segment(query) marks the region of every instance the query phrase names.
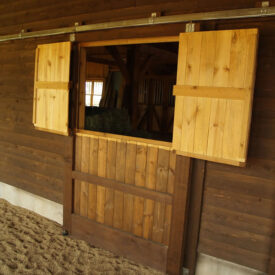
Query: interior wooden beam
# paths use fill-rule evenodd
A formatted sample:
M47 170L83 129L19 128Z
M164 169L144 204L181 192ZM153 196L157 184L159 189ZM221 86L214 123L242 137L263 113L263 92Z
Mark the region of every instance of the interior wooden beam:
M142 127L142 125L146 122L146 118L147 118L149 112L148 108L147 108L144 113L140 118L138 124L138 128Z
M115 61L116 63L119 67L127 83L130 82L130 77L129 72L127 68L126 64L122 58L116 46L108 46L110 47L105 47L107 50L111 55Z
M169 84L166 80L164 83L164 89L162 99L162 103L161 120L161 132L165 133L167 131L168 127L168 117L169 99Z
M140 68L138 76L139 80L143 78L143 77L149 68L153 60L153 55L148 55L146 59L144 61L140 67Z
M117 63L111 60L101 58L91 57L88 56L87 58L87 62L90 62L102 64L113 66L117 66Z
M166 52L178 55L178 50L177 48L175 49L170 48L172 47L167 47L167 44L163 43L161 44L151 44L150 47L162 50L163 51L168 51Z
M132 52L131 56L129 56L128 61L129 61L128 65L129 70L131 74L131 82L129 92L130 98L131 114L131 118L133 130L137 128L138 120L138 87L139 81L138 77L140 65L140 60L138 57L139 49L140 48L135 46L133 51Z
M144 52L151 55L163 57L167 58L171 60L175 60L177 62L178 55L177 53L173 53L159 48L153 47L150 45L148 45L144 44L139 46L141 52Z
M158 127L159 127L160 130L161 128L161 122L158 114L154 106L153 107L153 113L156 119Z
M148 118L147 129L150 131L154 130L153 129L153 120L154 112L153 114L154 102L153 104L154 96L154 91L153 82L150 78L149 80L149 84L148 99Z

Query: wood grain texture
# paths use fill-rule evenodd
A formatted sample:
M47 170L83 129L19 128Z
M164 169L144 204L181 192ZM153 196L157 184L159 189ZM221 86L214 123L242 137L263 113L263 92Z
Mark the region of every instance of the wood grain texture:
M156 190L156 176L157 168L158 152L157 148L149 147L147 153L146 182L145 184L147 188L154 190ZM153 218L155 202L152 200L146 199L144 203L144 210L143 231L143 236L145 239L152 238L153 224Z
M136 162L135 181L135 185L138 186L143 187L145 186L146 172L146 159L148 146L137 145ZM138 236L142 236L143 232L143 224L144 202L144 198L136 196L134 198L134 207L133 220L133 224L132 228L133 230L133 234L137 235Z
M79 214L80 214L80 208L81 190L81 181L74 180L74 213ZM82 154L81 156L82 150L82 140L81 138L77 138L76 140L75 157L75 169L80 170L81 170L81 160Z
M180 274L182 267L184 257L184 253L183 249L186 236L184 235L185 229L186 224L188 216L188 209L190 186L190 179L192 166L190 158L181 156L177 156L176 165L176 172L175 185L173 205L170 238L167 257L167 274Z
M102 177L106 177L107 156L107 140L99 139L98 152L98 176ZM104 223L105 204L106 196L106 188L101 186L97 186L97 200L96 217L96 221L100 223Z
M169 167L170 152L169 151L160 149L158 152L157 170L156 173L156 190L162 192L167 192ZM155 241L159 242L163 242L164 229L165 217L167 217L166 214L165 204L163 203L156 202L154 209L153 225L152 238Z
M256 53L258 37L258 29L243 29L239 30L213 31L180 34L177 83L174 90L177 98L176 102L173 139L173 148L179 151L182 155L236 165L240 165L246 161L250 122L255 75L256 59Z
M98 173L98 139L90 139L90 150L89 154L90 156L89 173L92 174L97 175ZM89 193L88 212L88 217L93 220L97 219L96 218L97 195L97 186L94 184L90 184L89 187ZM79 138L78 136L77 139Z
M80 212L74 212L105 225L132 233L143 238L167 245L169 241L171 221L172 201L172 196L174 188L176 158L176 154L169 149L165 149L161 146L150 145L131 141L127 142L123 140L92 135L85 134L76 136L78 147L81 145L80 154L76 154L76 170L72 172L72 176L75 182L81 182L80 193L75 191L75 201L80 203Z
M136 157L136 144L127 143L126 156L125 177L125 184L129 184L134 185L135 181L135 177ZM123 224L123 230L128 232L132 232L133 217L132 213L133 213L134 202L134 198L132 194L130 194L124 193L124 203Z
M268 274L270 274L270 275L274 273L275 271L275 239L273 235L272 245L271 250L269 263L268 270Z
M71 232L71 216L73 212L73 207L74 207L73 203L74 199L74 192L72 174L72 170L75 168L72 166L72 162L68 162L65 166L65 173L63 189L63 228L69 232L70 234ZM71 150L71 159L72 159L75 153L75 149L76 148L72 147L67 149ZM72 140L74 139L72 136Z
M85 117L85 93L86 73L86 49L84 48L80 48L79 53L79 85L78 102L77 110L78 118L77 125L78 129L84 129Z
M158 201L158 202L171 204L172 202L172 196L169 194L158 192L135 186L127 185L118 181L105 178L77 171L72 171L73 178L78 180L83 181L101 186L107 188L111 188L117 190L117 191L126 192L130 194L139 196L148 199Z
M117 143L114 141L108 141L107 158L107 176L105 176L109 179L115 179L116 177L116 170L117 164L113 161L116 157L117 151ZM105 211L105 216L104 220L106 225L112 226L113 225L114 213L114 190L110 188L106 188L106 192Z
M134 236L128 233L120 231L121 230L110 228L108 227L77 215L73 215L72 220L72 232L75 236L86 239L87 241L96 246L101 247L109 250L120 255L136 261L145 265L148 265L162 271L165 271L166 265L166 261L167 247L162 245L151 242Z
M184 256L183 266L188 267L190 275L194 275L196 270L197 256L198 255L197 250L199 241L199 237L202 208L202 202L204 190L204 186L205 170L206 161L193 159L193 163L191 179L190 190L190 198L188 215L188 219L186 233L186 239L184 251L185 258Z
M90 141L88 138L84 138L82 139L81 156L81 171L85 173L89 172L89 164L90 158L89 160L90 154L89 155L90 147ZM88 203L89 189L89 185L85 182L81 182L80 202L80 215L83 216L87 217L88 215Z
M115 160L116 160L116 180L120 181L121 182L125 182L125 178L126 158L126 154L127 146L126 142L119 142L117 145L117 152ZM115 228L122 229L123 225L123 219L124 199L124 193L120 191L115 191L115 195L114 216L114 220L113 225Z
M35 77L34 86L34 108L33 121L34 125L37 129L68 135L69 104L69 88L70 66L71 46L71 42L64 42L62 43L57 43L41 45L37 46L36 57Z

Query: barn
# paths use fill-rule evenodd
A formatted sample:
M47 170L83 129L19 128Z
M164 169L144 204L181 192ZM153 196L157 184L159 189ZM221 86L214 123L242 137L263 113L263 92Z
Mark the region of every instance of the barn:
M64 1L2 0L0 4L0 198L18 206L23 207L62 224L64 238L75 238L166 274L212 275L233 274L275 274L275 27L275 1L229 0L188 1L182 0L126 0L118 1L70 0Z

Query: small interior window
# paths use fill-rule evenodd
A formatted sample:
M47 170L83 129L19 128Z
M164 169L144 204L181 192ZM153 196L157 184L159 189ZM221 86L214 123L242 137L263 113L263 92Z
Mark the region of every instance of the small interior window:
M99 107L102 96L103 90L104 81L98 80L89 80L85 82L85 106L88 107Z

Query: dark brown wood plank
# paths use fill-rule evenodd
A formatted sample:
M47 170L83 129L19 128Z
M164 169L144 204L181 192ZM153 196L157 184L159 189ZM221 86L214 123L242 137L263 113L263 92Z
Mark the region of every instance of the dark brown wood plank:
M269 258L270 256L259 253L253 252L240 248L235 247L234 245L223 243L218 242L214 240L206 239L200 239L198 250L199 253L203 253L214 257L218 257L227 261L236 263L245 266L261 271L266 272Z
M67 232L71 233L71 214L73 213L74 199L74 186L72 176L72 172L75 168L75 156L76 136L74 135L70 137L72 142L71 147L67 149L71 152L71 161L65 165L65 173L63 197L63 227ZM74 84L70 92L70 101L69 112L70 110L69 127L71 129L76 129L76 117L77 119L76 113L77 105L76 107L77 99L77 94L78 72L78 48L76 42L72 46L72 58L70 72L70 78ZM77 68L74 71L73 68Z
M67 163L64 168L65 172L64 182L63 201L63 228L70 233L71 231L71 215L73 212L73 198L74 194L73 185L72 173L73 167L73 161L72 161L68 163ZM67 149L71 150L71 156L73 160L74 154L74 148L72 147ZM74 138L72 137L71 136L72 142L74 142Z
M167 270L168 274L175 275L181 274L181 270L183 263L183 259L184 253L183 249L186 236L184 236L186 223L187 221L190 186L191 170L192 169L191 158L181 156L177 155L176 161L175 182L173 201L173 205L171 225L170 239L167 258Z
M238 229L236 230L241 230L249 232L253 234L258 234L264 236L271 237L274 231L275 222L274 220L262 217L258 217L254 215L247 214L243 212L237 211L230 209L226 209L222 207L218 207L207 204L205 204L203 208L203 213L202 218L203 220L211 223L216 224L222 225L232 229L233 230Z
M275 274L275 236L273 236L272 245L270 253L270 257L268 269L268 274L270 275Z
M145 265L147 265L162 271L165 271L166 266L166 262L167 246L157 244L147 240L140 238L128 233L120 231L120 230L108 227L77 215L73 214L72 219L72 235L79 238L85 239L93 245L109 250L117 254L125 257Z
M79 214L80 212L80 203L81 185L81 181L74 179L74 195L73 202L74 204L73 213L75 213ZM74 169L76 169L80 170L81 168L81 161L82 143L82 137L76 137L75 144L75 165Z
M270 237L248 232L244 230L233 229L222 225L218 225L217 223L213 223L206 221L203 219L201 224L200 237L202 239L206 239L215 241L221 243L233 245L234 247L243 249L264 255L269 255L271 239Z
M206 182L206 185L204 199L204 204L232 210L238 212L242 212L259 217L270 219L274 219L275 213L274 214L275 203L274 201L265 199L260 197L243 195L244 194L234 192L234 190L228 191L224 191L219 189L213 188L208 187Z
M275 200L274 179L265 179L263 175L261 176L255 176L237 173L233 173L234 170L225 171L225 169L221 170L211 169L207 176L207 180L208 186L213 188L220 189L225 191L229 191L229 192L233 190L237 193L256 197L260 196L266 199Z
M0 161L0 168L1 182L3 182L31 193L59 203L63 203L63 182L50 177L46 177L37 173L35 173L19 168L13 163L5 160L4 162Z
M206 161L202 160L196 160L193 160L192 177L191 181L189 213L188 214L188 222L186 234L187 233L185 250L184 254L185 256L183 265L189 269L189 275L193 275L195 274L197 255L197 248L199 240L199 235L201 218L202 206L202 201L204 188L204 184L205 168Z

